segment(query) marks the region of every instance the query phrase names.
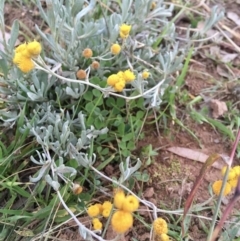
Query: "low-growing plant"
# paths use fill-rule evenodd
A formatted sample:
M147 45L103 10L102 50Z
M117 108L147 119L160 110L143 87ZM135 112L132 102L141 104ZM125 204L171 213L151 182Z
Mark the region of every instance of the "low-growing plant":
M41 0L35 0L40 15L49 29L45 31L36 25L36 29L40 38L15 47L19 31L19 25L17 20L13 23L10 41L3 40L4 52L0 52L0 64L1 76L0 83L1 105L0 115L1 125L8 129L17 127L15 139L9 150L22 152L21 159L10 158L10 153L3 144L3 165L7 161L13 165L20 165L19 173L25 170L25 165L19 164L19 160L28 158L27 165L31 167L30 180L25 187L21 188L23 177L18 173L6 183L12 182L11 192L15 197L5 206L3 220L4 224L2 238L9 241L13 236L13 229L9 223L14 223L17 234L24 236L35 236L35 240L49 237L55 223L63 223L71 217L78 225L80 235L86 240L102 240L110 221L107 221L102 235L80 222L77 216L86 214L89 203L101 192L110 199L114 197L109 191L114 187L120 187L127 191L133 203L141 202L152 210L155 221L153 225L154 235L159 235L164 240L169 240L167 223L164 219L157 219L157 212L174 213L182 213L182 210L171 211L158 209L154 204L140 198L131 191L135 180L147 181L147 173L138 173L141 162L132 152L136 146L136 141L143 136L142 131L148 111L159 109L162 102L169 102L172 117L177 118L174 109L175 93L182 84L192 52L190 37L187 31L186 41L181 42L177 35L174 23L175 18L171 20L173 5L168 6L161 1L155 2L151 0L119 1L79 1L75 0L63 1L48 0L44 8ZM115 204L117 211L108 215L118 234L117 238L133 225L133 210L129 212ZM195 34L192 38L198 38L223 16L215 7L213 13L207 20L202 32ZM16 193L21 195L26 204L22 210L6 211L16 199ZM109 177L102 170L110 164L119 164L120 174ZM0 29L4 34L4 20L3 15L4 1L0 2ZM147 166L155 154L151 147L145 150ZM187 62L184 66L184 70L174 86L174 74L183 68L183 62L187 55ZM97 219L92 222L94 230L103 230L102 223ZM34 232L26 234L33 219L38 224ZM124 229L114 222L120 218L129 222ZM13 171L7 166L8 170L0 173L6 177ZM166 90L170 93L170 97L164 100ZM107 181L111 183L111 187L105 187ZM100 208L94 204L92 210ZM31 196L25 189L30 190Z

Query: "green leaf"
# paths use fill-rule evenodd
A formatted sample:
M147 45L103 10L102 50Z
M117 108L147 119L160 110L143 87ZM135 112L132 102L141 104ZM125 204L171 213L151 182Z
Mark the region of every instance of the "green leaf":
M101 152L102 155L107 155L109 152L109 148L104 148Z
M85 108L88 113L91 113L93 110L95 106L94 105L92 102L90 102L86 104Z
M143 99L142 97L138 99L136 103L136 106L141 109L144 109L144 97Z
M116 105L120 108L124 107L126 103L125 100L126 99L121 98L117 98Z
M72 167L76 169L80 166L79 165L75 159L71 159L67 162L67 166L68 166Z
M2 71L5 77L7 76L8 72L8 65L5 59L0 59L0 71Z
M131 151L135 149L136 148L135 145L134 141L129 141L127 145L127 149Z
M106 126L105 122L104 122L97 118L98 119L92 119L94 120L94 124L95 128L100 129L105 127Z
M113 107L115 104L115 99L113 97L109 97L106 101L106 105L109 107Z
M15 43L16 45L16 41L18 37L19 33L19 24L18 20L14 20L11 31L11 37L9 41L9 46L11 50L14 49Z
M122 141L119 143L119 147L123 150L127 149L126 148L126 142Z
M122 121L120 124L119 122L118 129L118 133L121 137L122 136L125 134L125 125Z
M136 115L137 119L142 119L144 116L144 112L142 111L138 111Z
M99 171L106 167L115 157L115 155L111 155L111 156L100 164L97 168L98 171L99 169Z
M99 90L95 89L93 89L92 92L95 97L100 97L102 94Z
M103 104L103 99L104 98L100 97L98 98L93 101L96 107L97 106L102 106Z
M132 133L129 133L125 135L122 139L123 142L127 142L128 141L136 139L133 137L136 136Z
M148 173L145 171L144 172L140 173L142 172L136 172L135 171L134 176L138 181L147 182L148 182L150 177Z
M84 99L88 101L92 101L93 97L93 93L91 91L87 91L83 96Z

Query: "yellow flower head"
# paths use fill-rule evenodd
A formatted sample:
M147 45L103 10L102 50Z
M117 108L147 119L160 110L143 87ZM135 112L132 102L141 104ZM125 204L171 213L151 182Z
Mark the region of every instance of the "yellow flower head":
M121 81L117 82L114 86L114 90L118 92L124 91L123 90L124 88L126 83L124 82L126 81Z
M119 83L119 79L118 75L114 74L113 74L109 76L107 80L107 84L111 86L114 86L118 81Z
M87 75L85 70L79 69L81 70L78 70L76 75L78 79L85 79Z
M41 52L42 48L40 43L35 40L34 41L27 44L27 49L28 53L32 56L30 57L37 57Z
M123 233L127 231L127 230L133 226L133 217L131 213L122 211L123 210L117 210L113 215L111 221L112 226L113 230L117 232L118 233Z
M136 211L139 207L139 203L138 199L134 196L132 195L130 195L126 197L123 202L122 209L124 211L128 212L132 212Z
M234 167L233 168L233 169L238 177L239 175L240 177L240 166L239 165Z
M87 58L91 58L93 55L93 53L91 49L89 48L85 48L82 53L83 57Z
M102 205L102 216L106 218L109 217L110 214L112 209L113 204L111 202L107 201L105 201Z
M21 55L21 59L19 63L17 63L18 67L22 72L27 73L31 71L33 68L34 70L34 65L33 61L29 58L22 56Z
M95 204L99 209L99 213L101 214L103 210L102 204L98 203L96 204Z
M133 72L129 70L125 70L127 71L124 71L124 78L126 82L130 82L134 80L136 78Z
M27 45L28 44L25 43L21 44L17 47L15 49L15 53L20 53L25 50L27 49Z
M120 31L120 36L122 39L126 39L129 35L128 34L126 35L121 32Z
M228 180L228 182L232 188L238 187L237 186L238 180L238 177L236 177L233 179Z
M99 218L93 218L92 221L93 224L100 221Z
M102 203L102 208L105 209L110 209L111 211L112 207L112 203L109 201L104 201L103 205Z
M95 204L96 205L92 205L88 207L87 212L90 217L94 217L99 215L100 214L100 210L99 206Z
M167 234L168 230L168 226L166 221L165 220L161 218L158 218L154 220L153 224L153 228L154 232L156 235Z
M119 77L120 78L124 79L124 72L123 71L119 71L117 74Z
M150 73L147 71L143 71L142 73L142 77L143 79L147 79L149 77Z
M13 59L13 63L15 64L19 64L21 62L22 58L22 54L18 52L16 52Z
M161 241L170 241L170 239L168 235L164 233L160 235Z
M91 65L92 68L96 70L97 69L100 67L100 63L97 61L93 61Z
M111 47L111 53L114 55L118 55L119 54L121 50L121 46L118 44L113 44Z
M126 36L129 35L129 34L131 30L131 25L123 24L120 26L120 32L121 34Z
M222 180L217 180L219 181L215 181L212 186L213 192L217 195L219 195L221 190L222 184L223 183ZM231 191L231 186L227 181L223 194L224 196L228 195Z
M101 221L97 218L94 218L92 221L93 225L93 229L96 230L101 230L103 225L102 225Z
M103 208L102 215L102 216L106 218L110 216L111 210L112 209L106 208L104 210Z
M228 178L228 180L234 179L237 175L236 171L235 170L237 169L230 168ZM224 176L226 172L227 168L227 166L224 166L221 171L222 175Z
M118 189L114 196L114 204L116 208L121 209L123 205L123 203L125 199L125 195L123 190L119 189L119 191Z

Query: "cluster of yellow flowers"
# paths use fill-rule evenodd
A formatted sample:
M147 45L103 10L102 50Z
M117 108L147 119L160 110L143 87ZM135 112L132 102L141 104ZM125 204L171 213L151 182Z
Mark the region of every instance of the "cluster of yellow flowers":
M114 197L114 205L118 210L114 212L113 217L112 215L111 223L113 230L117 232L118 233L123 233L133 226L133 217L132 212L136 211L137 210L139 206L139 202L137 198L132 195L125 196L125 195L122 189L118 190L117 191Z
M101 230L103 225L99 218L101 215L106 218L108 218L110 215L112 208L113 205L112 204L110 201L106 201L101 204L99 203L89 206L87 210L88 215L93 218L92 222L94 231L95 230Z
M131 30L131 25L123 24L120 26L119 33L119 34L122 39L126 39L128 37ZM115 43L116 44L112 44L111 49L111 53L114 55L118 55L121 51L121 46L119 44Z
M154 220L153 225L154 234L158 237L160 237L160 240L163 241L170 241L170 237L167 234L168 230L168 226L166 221L165 220L161 218L158 218Z
M139 207L139 203L138 199L131 195L125 196L124 192L121 190L117 190L116 194L114 196L114 206L119 210L116 210L113 214L111 218L111 223L114 230L118 233L123 233L127 231L128 229L132 227L133 223L133 219L132 212L136 211ZM106 201L101 204L99 203L89 206L87 210L88 215L94 219L92 219L93 229L96 230L101 230L103 226L102 222L100 220L101 217L107 218L110 216L113 205L110 201Z
M41 45L40 43L34 40L34 41L28 43L24 43L18 46L15 50L15 54L13 59L13 63L17 65L20 70L25 73L29 72L34 68L34 64L32 60L32 58L37 58L42 50Z
M126 39L128 37L131 30L131 25L123 24L120 26L119 32L120 36L122 39Z
M120 92L123 90L126 84L131 82L132 81L136 78L133 72L129 70L125 70L127 71L120 71L116 74L113 74L109 76L107 80L107 84L113 87L115 91Z
M240 177L240 166L236 166L232 168L230 168L228 178L228 180L225 186L223 193L224 196L228 195L232 190L232 189L236 187L238 182L238 178ZM214 182L212 186L213 192L217 195L219 195L223 182L222 180L218 180ZM224 166L221 171L223 177L225 175L227 168L227 166Z

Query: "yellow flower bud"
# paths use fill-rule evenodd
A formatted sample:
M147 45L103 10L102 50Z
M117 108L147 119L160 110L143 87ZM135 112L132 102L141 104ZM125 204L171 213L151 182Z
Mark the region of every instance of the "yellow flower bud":
M118 75L114 74L113 74L109 76L107 80L107 84L111 86L114 86L119 80L119 79Z
M93 61L91 65L92 68L96 70L97 69L100 67L100 63L97 61Z
M21 62L22 58L22 54L18 52L16 52L13 59L13 63L15 64L19 64Z
M121 32L120 31L120 36L122 39L126 39L129 35L129 34L126 35Z
M104 201L103 205L102 203L102 208L105 209L112 209L112 203L109 201Z
M233 168L233 169L238 177L239 175L240 177L240 166L239 165L234 167Z
M102 215L102 216L106 218L110 216L111 210L112 209L107 209L106 207L104 210L103 208Z
M153 228L154 232L156 235L167 234L168 230L168 226L166 221L165 220L161 218L158 218L154 220L153 224Z
M87 75L85 70L79 69L81 70L78 70L76 75L78 79L85 79Z
M33 61L29 58L27 58L23 56L22 55L21 61L17 64L19 69L23 72L26 73L30 72L33 68L34 70L34 65Z
M124 78L126 82L130 82L134 80L136 78L133 72L129 70L125 70L127 71L124 71Z
M125 86L125 81L121 81L117 82L114 86L114 90L118 92L124 91L123 90Z
M161 241L170 241L170 239L168 235L164 233L160 235L161 239Z
M142 77L143 79L147 79L149 77L150 73L147 71L143 71L142 73Z
M83 187L78 184L74 183L73 186L72 190L75 195L80 195L78 194L82 193L83 188L81 188Z
M15 53L20 53L25 50L27 49L27 45L28 44L25 43L21 44L17 47L15 49Z
M30 52L31 57L37 57L41 52L42 48L40 43L35 40L34 41L27 44L27 50L29 54Z
M88 207L87 212L90 217L94 217L99 215L100 214L100 210L98 205L92 205Z
M115 55L119 54L121 50L121 46L118 44L113 44L111 47L111 52L114 56Z
M120 33L122 33L124 35L128 35L130 33L131 29L131 25L123 24L120 26Z
M219 195L221 190L222 184L223 183L222 180L217 180L219 181L215 181L212 186L212 187L214 194ZM228 195L231 191L231 185L227 182L224 190L223 193L224 196Z
M117 210L113 215L111 220L111 224L114 231L118 233L123 233L127 231L127 230L133 226L133 217L131 213L122 211L123 210Z
M114 196L114 204L116 208L121 209L123 205L123 203L125 199L125 195L123 191L124 190L119 189L121 190L117 190L116 194Z
M96 218L95 217L92 221L93 225L93 229L96 230L101 230L103 225L102 224L100 220Z
M137 210L139 206L139 202L137 198L134 196L132 195L130 195L126 197L123 202L122 209L124 211L129 212L133 212Z
M234 179L237 175L236 170L237 169L230 168L228 176L228 180ZM225 175L227 168L227 166L224 166L221 171L223 177Z
M238 181L238 177L236 177L233 179L228 180L228 183L232 186L230 187L235 188L237 185Z
M93 55L93 53L91 49L89 48L85 48L82 53L83 57L87 58L91 58Z

